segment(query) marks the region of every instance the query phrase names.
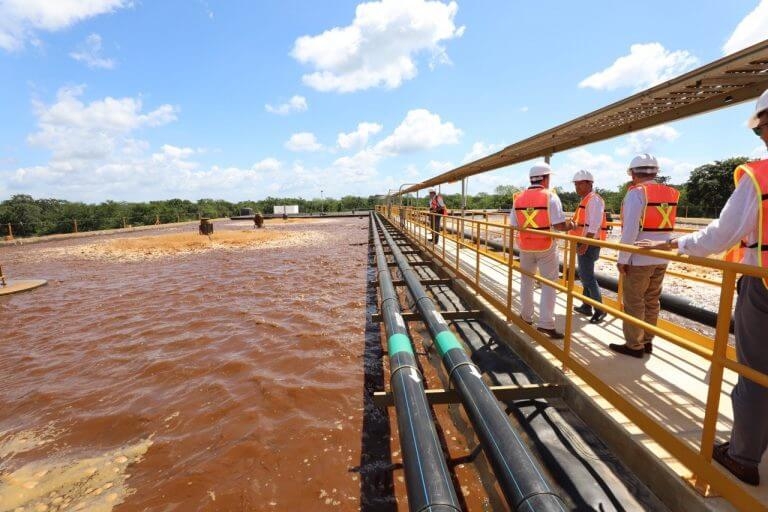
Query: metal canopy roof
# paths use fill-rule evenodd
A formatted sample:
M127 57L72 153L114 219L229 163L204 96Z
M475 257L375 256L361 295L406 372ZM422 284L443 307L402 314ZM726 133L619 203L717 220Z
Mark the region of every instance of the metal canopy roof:
M400 193L406 193L458 180L477 174L599 141L664 123L729 106L755 98L768 88L768 39L759 43L632 96L508 146L500 151L454 169L405 189Z

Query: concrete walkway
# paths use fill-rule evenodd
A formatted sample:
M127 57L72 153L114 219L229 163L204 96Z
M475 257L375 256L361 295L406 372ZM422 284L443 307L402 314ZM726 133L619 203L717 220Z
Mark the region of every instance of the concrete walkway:
M663 339L655 339L653 355L637 359L615 353L607 348L609 343L623 343L621 320L610 316L600 325L589 324L587 317L574 313L571 346L572 357L591 371L625 398L652 417L677 437L698 451L708 389L707 385L708 363L703 359ZM571 373L566 373L566 377L594 401L598 408L622 426L626 436L649 450L681 478L690 478L691 472L656 443L580 379ZM480 285L486 291L505 303L508 277L506 264L502 264L488 257L480 256ZM716 440L728 439L732 423L730 392L738 376L726 369L720 401ZM749 486L733 479L768 508L768 457L764 457L760 470L763 483L758 487ZM461 249L459 265L461 273L474 279L476 263L475 251ZM558 292L555 311L557 329L563 332L565 325L566 295ZM562 364L543 347L520 331L536 351L556 368L561 368ZM455 269L456 244L448 238L445 242L447 267ZM513 271L513 312L519 312L520 274ZM708 498L705 505L712 510L734 510L723 498ZM536 314L538 314L539 290L535 294ZM715 467L730 475L715 462ZM426 247L430 250L434 247L429 242ZM442 251L442 239L437 250Z

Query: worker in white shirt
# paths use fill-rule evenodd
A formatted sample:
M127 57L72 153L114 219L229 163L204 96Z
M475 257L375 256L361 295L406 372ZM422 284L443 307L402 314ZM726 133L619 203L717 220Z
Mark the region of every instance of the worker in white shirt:
M432 243L437 244L439 240L439 235L441 228L442 215L446 214L446 206L441 194L437 193L434 189L429 189L429 210L433 215L430 216L431 229L433 230L432 237Z
M549 231L552 227L562 232L574 228L573 222L565 218L560 199L555 192L549 189L551 169L548 163L537 163L529 171L530 187L514 196L512 209L510 213L510 222L513 227L522 227L532 230ZM559 267L556 241L549 235L520 231L518 235L518 245L520 252L520 268L533 274L538 270L542 277L553 281L557 280ZM537 330L554 339L562 339L564 334L556 330L554 321L555 289L542 283ZM532 324L534 311L533 296L534 278L523 274L521 278L521 317L527 324Z
M573 220L576 226L569 234L594 239L605 240L607 235L607 223L604 213L605 207L604 200L593 188L594 177L588 170L580 170L573 176L573 181L577 194L582 198L574 215ZM582 284L584 295L598 302L602 302L601 292L594 274L595 263L599 259L600 247L580 242L577 246L577 260L579 277ZM594 324L600 323L605 317L606 312L594 307L594 313L591 305L584 303L580 306L573 309L578 312L591 317L590 322Z
M768 159L740 165L734 172L736 186L718 218L702 230L665 242L640 241L637 245L645 248L668 249L677 248L680 253L698 256L706 256L724 251L741 241L744 248L742 263L768 268L768 226L763 224L768 217ZM713 458L741 480L751 485L759 485L758 466L768 446L768 389L740 375L732 392L733 424L730 441L714 445ZM745 275L740 278L737 288L738 294L734 315L736 347L738 361L764 374L768 373L768 280ZM749 125L768 147L768 89L759 98L755 111L748 121Z
M679 192L673 188L655 181L659 168L656 158L646 153L633 158L627 171L633 180L622 203L621 217L622 225L621 243L631 245L642 238L658 241L668 241L674 229ZM667 260L619 250L617 266L623 281L623 308L626 313L651 325L656 325L660 308L660 298L663 280L667 266ZM642 359L645 353L651 354L654 334L630 322L623 321L624 344L609 344L609 348L618 353Z

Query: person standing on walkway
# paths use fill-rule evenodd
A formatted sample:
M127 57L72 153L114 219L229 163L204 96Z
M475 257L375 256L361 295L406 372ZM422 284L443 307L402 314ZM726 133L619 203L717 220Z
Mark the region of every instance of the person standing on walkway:
M430 216L430 223L433 231L432 236L432 243L437 245L439 238L439 234L441 227L441 223L442 217L445 213L446 209L445 203L441 194L436 193L435 189L429 189L429 195L430 199L429 206L429 210L433 215Z
M702 230L665 242L640 241L637 245L648 248L665 249L677 248L680 253L698 256L706 256L724 251L741 241L744 250L741 262L768 269L768 159L737 166L734 175L736 186L717 219ZM733 424L730 441L714 445L713 458L741 480L751 485L759 485L758 466L768 446L768 389L740 375L732 392ZM768 278L764 279L743 275L737 286L738 295L734 315L737 361L764 374L768 373ZM768 147L768 89L759 98L755 111L748 121L749 125Z
M582 198L574 216L575 227L568 234L594 239L605 240L607 235L607 224L604 213L605 207L603 198L593 190L594 176L587 170L580 170L573 176L573 181L577 194ZM594 274L595 263L599 259L600 247L583 243L577 243L577 256L578 272L584 295L598 302L602 302L600 289ZM573 309L578 312L591 317L590 322L594 324L600 323L605 317L607 313L594 307L594 313L591 305L582 302L582 305Z
M549 189L551 169L548 163L537 163L529 171L530 187L514 196L510 220L511 226L543 231L550 231L551 227L561 231L566 231L574 227L573 222L565 218L560 199L555 192ZM538 270L542 277L554 281L558 278L559 263L557 253L557 245L554 239L549 235L520 231L518 235L518 245L520 252L520 269L533 273ZM554 321L555 289L542 283L537 330L554 339L561 339L565 336L556 330ZM534 311L533 296L534 278L523 274L521 278L521 318L527 323L532 324Z
M666 242L674 230L679 192L672 187L656 182L659 166L656 158L646 153L633 158L627 171L633 180L622 203L622 226L621 243L631 245L641 238ZM652 325L656 325L659 312L662 283L667 266L666 260L645 255L618 251L618 269L623 280L623 306L625 313ZM622 323L625 344L609 344L610 350L641 359L645 353L651 353L654 334L626 321Z

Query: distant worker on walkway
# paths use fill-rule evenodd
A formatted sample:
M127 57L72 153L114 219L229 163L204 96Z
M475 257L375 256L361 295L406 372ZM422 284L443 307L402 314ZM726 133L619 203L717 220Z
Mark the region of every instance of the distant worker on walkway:
M580 170L573 176L573 181L577 194L582 198L573 219L575 226L568 234L594 239L605 240L607 235L607 224L604 212L605 206L603 198L593 190L594 176L587 170ZM580 242L577 246L577 256L578 272L583 288L584 295L598 302L602 302L601 292L594 274L594 268L600 254L600 247ZM580 306L573 309L579 313L590 316L590 322L594 324L600 323L606 316L605 312L597 308L593 309L591 305L584 303Z
M263 215L259 212L254 213L254 229L258 228L262 228L264 221Z
M627 172L633 179L621 206L622 231L620 243L631 245L641 238L665 242L669 240L675 225L679 193L675 188L656 182L659 169L657 159L646 152L633 158ZM618 269L623 280L623 305L625 313L656 326L660 307L660 298L663 280L667 266L667 260L644 255L618 251ZM651 354L654 334L626 321L622 323L625 344L609 344L609 348L616 352L641 359L645 353Z
M706 256L724 251L741 241L744 248L742 263L768 269L768 227L764 223L768 216L768 159L740 165L734 172L736 187L717 219L702 230L666 242L640 241L637 245L649 248L664 249L678 248L680 253L698 256ZM740 375L731 395L734 418L730 441L714 446L713 458L741 480L751 485L759 485L758 466L768 446L768 389ZM768 374L768 280L744 275L739 280L737 288L738 294L734 315L737 361L764 374ZM747 123L768 147L768 89L759 98L754 114Z
M566 231L574 227L574 223L565 218L560 199L555 192L549 189L551 169L548 163L536 163L529 171L530 187L514 196L510 220L511 226L543 231L550 231L551 227L561 231ZM520 252L520 269L533 273L538 270L542 277L554 281L558 278L559 263L557 253L557 245L554 239L548 235L521 231L518 235L518 245ZM555 289L542 283L537 330L554 339L561 339L565 336L556 330L554 321ZM526 275L521 275L521 318L527 323L532 324L534 311L533 296L534 278Z
M442 195L437 193L434 189L429 189L429 195L430 199L429 206L429 211L435 215L430 216L430 224L433 231L432 238L432 243L437 245L439 238L439 234L441 227L442 214L443 216L447 210Z

